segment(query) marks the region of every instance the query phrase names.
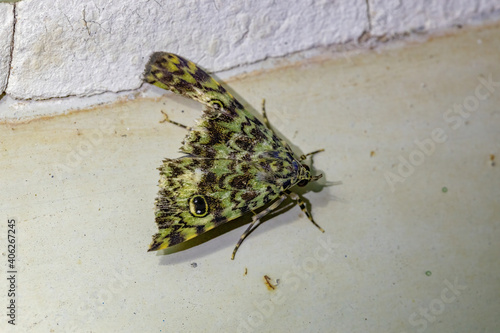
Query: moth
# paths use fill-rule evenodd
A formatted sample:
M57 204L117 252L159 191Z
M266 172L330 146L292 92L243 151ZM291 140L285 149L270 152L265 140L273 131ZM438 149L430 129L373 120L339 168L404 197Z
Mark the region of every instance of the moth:
M201 117L192 128L173 121L164 113L166 121L182 127L188 132L179 150L186 155L173 159L164 159L160 169L159 192L156 200L155 220L160 231L154 236L148 251L161 250L191 239L226 222L231 221L248 212L252 212L272 202L269 206L253 216L252 221L235 246L231 259L235 257L236 252L247 235L258 226L263 217L277 208L288 197L296 201L304 213L315 226L324 231L313 219L301 197L290 190L295 186L304 186L319 179L322 175L312 175L310 168L302 163L306 157L322 150L299 156L294 153L286 142L278 137L270 127L263 102L263 123L249 112L214 79L194 63L172 53L156 52L151 57L145 68L144 77L145 82L201 102L206 106Z

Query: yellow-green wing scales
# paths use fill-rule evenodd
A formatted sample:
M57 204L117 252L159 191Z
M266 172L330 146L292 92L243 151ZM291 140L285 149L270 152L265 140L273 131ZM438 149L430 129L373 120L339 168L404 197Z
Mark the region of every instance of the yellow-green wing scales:
M156 221L159 228L159 233L155 235L151 250L156 250L177 244L190 239L223 223L239 217L243 214L275 199L282 190L274 184L260 181L256 175L268 172L262 167L267 161L261 163L247 162L239 162L228 159L213 159L186 157L179 159L166 159L160 168L159 195L157 202ZM198 205L193 203L193 198L199 201ZM201 209L196 212L196 205Z
M281 195L288 193L288 189L299 183L304 184L314 178L307 167L300 163L300 158L295 155L288 145L250 113L229 93L217 82L204 71L193 63L179 56L170 53L158 52L153 54L146 67L144 77L147 82L201 102L207 106L201 118L189 131L180 150L188 155L175 159L165 159L160 169L159 193L156 202L155 216L159 231L154 237L149 250L159 250L188 240L223 223L234 219L249 211L257 209Z
M247 160L261 158L263 153L275 152L279 150L284 150L293 154L287 143L280 139L254 116L244 109L242 105L215 80L204 71L193 63L174 54L158 52L153 54L150 61L146 67L145 80L149 83L199 101L207 106L201 118L184 139L183 146L179 149L184 153L211 158L223 158L227 157Z

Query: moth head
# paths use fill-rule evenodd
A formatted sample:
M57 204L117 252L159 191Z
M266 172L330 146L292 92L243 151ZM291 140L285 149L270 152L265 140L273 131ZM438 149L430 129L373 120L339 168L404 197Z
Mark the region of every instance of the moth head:
M209 212L209 208L208 203L205 197L201 195L193 195L189 200L189 210L191 214L195 217L205 217Z
M305 169L305 178L304 178L297 183L297 184L299 187L303 187L307 185L310 181L315 181L319 179L324 175L321 174L316 176L312 176L310 171L310 167L308 165L304 164L302 164L303 169Z
M301 180L296 184L301 187L306 186L309 182L318 180L318 179L322 178L323 174L320 174L316 176L312 176L309 166L305 164L301 164L302 168L301 176ZM300 155L300 160L303 161L308 157L306 156L311 156L317 153L324 151L324 149L320 149L304 155Z

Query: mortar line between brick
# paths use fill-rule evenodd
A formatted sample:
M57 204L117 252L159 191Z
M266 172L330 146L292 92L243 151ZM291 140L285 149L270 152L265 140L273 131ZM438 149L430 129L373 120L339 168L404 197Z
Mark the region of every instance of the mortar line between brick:
M14 44L15 32L16 25L17 21L16 4L14 2L13 7L13 17L12 36L10 46L10 56L8 70L7 78L5 88L5 92L7 89L9 84L13 59Z
M372 27L371 17L370 12L370 5L369 1L371 0L366 0L367 12L368 26L369 24L368 28L368 32L371 33Z

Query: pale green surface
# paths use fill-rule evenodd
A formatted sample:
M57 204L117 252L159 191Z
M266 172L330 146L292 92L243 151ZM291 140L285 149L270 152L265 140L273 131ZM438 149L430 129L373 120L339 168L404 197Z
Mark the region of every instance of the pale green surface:
M1 125L1 206L0 243L6 263L6 218L18 218L18 327L7 327L5 317L0 322L0 331L33 332L116 332L230 332L254 323L254 332L417 332L494 332L499 329L500 277L500 168L491 164L490 155L500 156L500 87L471 114L466 123L453 130L442 118L446 110L474 95L479 75L499 81L500 27L481 30L464 30L458 35L397 49L280 70L228 83L229 88L258 111L262 97L266 97L268 114L273 126L304 153L323 147L326 151L314 157L314 166L325 175L326 181L343 181L343 185L314 189L304 195L310 201L315 219L327 232L322 235L295 206L261 225L243 244L233 262L229 258L244 226L181 252L163 256L146 252L155 227L153 211L161 158L174 157L185 132L180 128L160 123L162 108L176 121L191 125L201 109L197 103L169 95L156 101L133 101L110 107L16 125ZM384 175L398 172L399 155L406 159L418 148L413 140L427 140L435 128L442 128L448 137L401 183L395 183L393 192ZM93 142L80 159L69 153L83 148L92 134ZM262 276L280 280L275 291L268 290ZM5 305L6 278L0 281L0 303ZM321 246L328 240L334 245L330 253ZM449 283L466 287L451 293ZM427 309L427 320L418 313Z

